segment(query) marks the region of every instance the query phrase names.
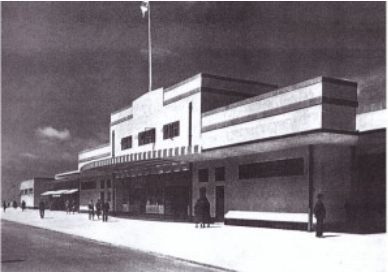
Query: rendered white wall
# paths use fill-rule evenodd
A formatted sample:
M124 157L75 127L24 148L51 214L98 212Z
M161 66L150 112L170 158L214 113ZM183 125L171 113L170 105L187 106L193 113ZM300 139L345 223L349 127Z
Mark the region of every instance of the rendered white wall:
M356 117L356 129L361 132L371 130L386 128L387 126L387 113L386 108L382 110L376 111L359 114Z
M213 148L245 142L283 135L306 131L321 128L322 124L322 105L318 105L312 107L294 111L287 113L243 123L205 132L202 135L202 145L203 149Z
M257 101L255 101L255 98L247 99L246 104L233 108L216 113L203 117L202 123L203 127L214 124L257 113L277 108L295 103L322 96L322 86L319 82L318 84L311 85L304 88L299 89ZM240 102L235 103L239 104Z

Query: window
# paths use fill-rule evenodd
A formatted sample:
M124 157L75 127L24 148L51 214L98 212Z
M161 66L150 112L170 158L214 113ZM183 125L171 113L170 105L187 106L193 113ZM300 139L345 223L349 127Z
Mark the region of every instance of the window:
M155 128L142 132L141 131L138 135L139 142L139 146L142 145L148 144L150 143L154 143L155 141Z
M209 178L209 174L208 169L199 169L198 172L198 178L199 182L208 182Z
M107 192L107 201L111 201L111 192Z
M34 189L32 188L29 189L29 194L33 194L34 193Z
M104 188L105 186L105 182L106 181L102 180L100 182L100 188Z
M170 139L174 137L179 136L179 121L175 121L177 122L170 123L163 126L163 139Z
M111 181L109 178L107 181L107 188L111 188Z
M122 138L121 141L121 150L129 149L132 148L132 136L128 136L130 137Z
M82 190L86 190L95 189L96 187L96 182L94 181L85 181L87 182L82 182L81 184L81 188Z
M294 159L290 159L273 161L256 163L246 164L239 166L239 179L267 178L270 177L279 177L294 176L303 175L304 171L304 163L303 158L296 158Z
M225 168L223 167L216 167L215 170L215 181L224 181L225 179Z

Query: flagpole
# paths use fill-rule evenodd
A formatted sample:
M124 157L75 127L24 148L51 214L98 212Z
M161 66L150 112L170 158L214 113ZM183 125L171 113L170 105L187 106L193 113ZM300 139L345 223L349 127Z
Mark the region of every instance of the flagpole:
M149 49L148 47L149 57L149 92L153 91L152 90L152 54L151 37L151 21L150 6L150 2L148 2L148 43Z

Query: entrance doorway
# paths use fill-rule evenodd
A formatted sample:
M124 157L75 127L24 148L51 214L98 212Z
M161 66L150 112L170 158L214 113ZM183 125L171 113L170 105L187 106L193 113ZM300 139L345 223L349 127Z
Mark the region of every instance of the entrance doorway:
M224 221L224 201L224 186L216 186L216 221L222 222L223 221Z

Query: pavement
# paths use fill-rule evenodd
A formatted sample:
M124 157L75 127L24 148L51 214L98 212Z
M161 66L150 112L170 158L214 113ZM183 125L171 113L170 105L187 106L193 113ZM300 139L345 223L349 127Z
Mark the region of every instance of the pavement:
M235 271L248 271L291 272L295 271L334 272L378 272L386 271L387 264L386 257L386 234L369 234L365 235L336 233L325 233L324 238L316 238L313 232L230 226L219 224L212 225L208 228L195 228L194 223L178 222L166 222L110 217L108 222L102 222L101 218L94 221L88 219L88 215L83 213L70 214L60 211L47 211L44 219L40 219L38 210L28 210L23 212L19 209L8 208L6 212L1 211L1 219L86 238L117 246L126 247L155 254L168 256L214 267Z

